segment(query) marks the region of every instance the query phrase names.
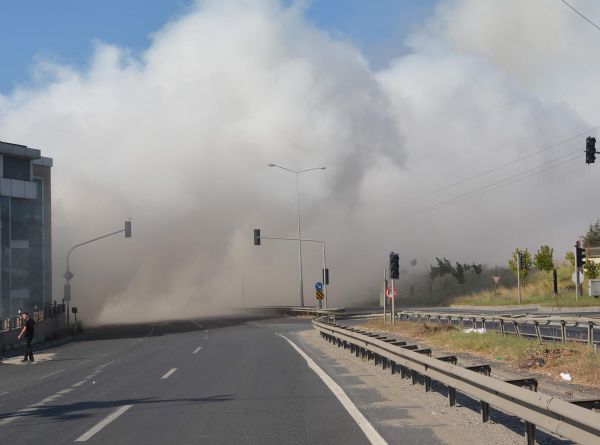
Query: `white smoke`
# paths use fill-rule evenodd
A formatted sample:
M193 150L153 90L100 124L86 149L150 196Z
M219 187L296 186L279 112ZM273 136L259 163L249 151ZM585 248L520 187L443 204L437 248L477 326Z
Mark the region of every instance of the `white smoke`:
M264 242L262 247L252 247L252 229L258 227L268 236L295 236L295 177L266 165L272 162L299 169L326 165L328 169L301 176L301 200L304 237L326 240L332 279L330 304L339 306L373 296L389 250L398 250L404 263L417 256L424 264L436 256L447 256L463 261L504 262L514 247L547 244L564 251L598 213L588 204L594 197L594 168L583 169L583 159L534 178L469 201L422 214L415 211L501 177L502 171L433 196L423 194L600 124L592 83L597 76L598 37L568 10L541 0L482 1L442 0L427 26L410 36L411 53L394 60L385 70L374 72L356 47L308 24L301 5L285 6L274 0L208 0L155 33L149 48L140 54L99 42L87 70L77 70L48 62L37 63L36 85L0 96L0 139L40 148L55 159L53 174L55 299L60 299L65 252L71 245L120 227L124 218L133 217L133 239L113 238L76 250L72 257L74 302L90 320L110 321L190 315L219 306L298 303L295 242ZM305 299L312 302L312 283L320 278L320 247L305 246ZM583 145L583 138L507 169L510 174L531 167ZM600 16L600 7L588 0L577 5Z

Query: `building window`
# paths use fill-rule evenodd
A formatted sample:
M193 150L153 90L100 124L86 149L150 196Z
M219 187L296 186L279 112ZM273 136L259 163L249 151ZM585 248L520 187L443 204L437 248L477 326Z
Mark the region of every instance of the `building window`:
M4 155L3 160L3 176L6 178L28 181L30 180L30 160L28 159Z

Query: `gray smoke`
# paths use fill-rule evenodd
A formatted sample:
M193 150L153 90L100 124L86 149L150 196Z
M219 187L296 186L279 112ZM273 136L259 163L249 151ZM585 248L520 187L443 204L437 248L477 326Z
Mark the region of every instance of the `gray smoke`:
M75 243L119 228L126 217L133 218L133 239L113 238L80 249L73 254L73 299L87 320L100 322L185 316L243 305L298 303L296 243L267 241L261 247L252 246L252 229L259 226L267 236L295 237L295 178L266 164L273 162L300 169L326 165L328 169L301 176L301 200L304 237L326 240L333 283L330 289L331 304L341 306L374 296L389 250L399 250L403 264L415 256L425 265L435 256L502 264L515 246L534 248L546 242L559 252L567 250L589 221L599 216L594 208L596 170L583 168L583 159L489 194L427 213L417 210L582 147L584 137L507 169L435 195L426 193L600 124L593 92L599 64L598 36L560 5L537 0L484 1L443 0L424 28L415 30L408 43L413 52L395 59L381 72L371 69L364 55L349 42L315 28L305 19L302 5L283 6L279 1L208 0L156 32L148 49L140 54L99 42L86 70L78 70L46 61L36 63L35 84L0 96L0 139L36 147L55 158L53 198L55 297L60 300L65 253ZM305 290L307 302L312 302L312 283L320 278L320 247L305 246ZM600 16L600 6L590 1L577 2L580 7Z

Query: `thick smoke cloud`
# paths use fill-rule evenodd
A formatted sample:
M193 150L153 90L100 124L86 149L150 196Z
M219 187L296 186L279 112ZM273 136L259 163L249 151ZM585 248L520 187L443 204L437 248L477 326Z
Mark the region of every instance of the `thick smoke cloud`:
M266 241L259 249L251 245L251 229L257 226L270 236L295 236L295 178L265 165L272 161L292 168L329 167L301 177L301 199L304 236L326 240L332 273L331 304L339 306L373 297L389 250L398 250L404 263L417 256L424 265L435 255L502 264L514 247L547 243L564 252L598 212L593 207L595 170L583 168L583 159L487 195L427 213L419 209L582 147L583 139L556 148L508 169L435 195L428 192L600 124L592 79L597 79L598 37L562 7L541 0L485 1L463 0L441 1L434 16L410 37L411 53L392 61L389 67L376 73L356 47L311 26L301 5L285 6L276 1L215 0L199 2L189 13L158 29L145 53L133 54L126 49L99 42L85 71L42 61L36 65L35 86L0 95L0 139L35 146L54 158L54 246L55 298L59 300L65 252L72 244L120 227L125 217L133 218L134 236L131 240L113 238L76 251L72 258L74 302L89 321L101 322L186 316L242 305L297 304L296 243ZM305 299L312 301L312 283L320 277L320 247L305 246ZM600 15L600 8L589 0L577 5Z

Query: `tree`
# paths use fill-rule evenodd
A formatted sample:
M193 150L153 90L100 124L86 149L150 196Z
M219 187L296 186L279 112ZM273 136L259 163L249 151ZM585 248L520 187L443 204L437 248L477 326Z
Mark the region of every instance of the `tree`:
M525 251L521 251L524 256L524 268L520 270L520 278L524 280L528 275L529 269L531 268L532 264L531 254L529 253L528 249L523 250ZM518 267L519 263L518 258L518 254L520 250L517 248L513 253L511 258L508 263L510 268L515 275L517 275Z
M414 293L415 279L415 274L414 270L416 265L417 265L417 259L415 258L410 261L410 264L412 272L412 278L411 293L411 297Z
M457 262L456 266L452 272L453 277L456 279L459 284L463 284L466 280L465 275L465 268L461 263Z
M534 257L534 263L536 267L540 270L545 271L548 275L551 270L552 271L554 267L553 260L553 249L546 245L542 245L538 250Z
M596 279L600 278L600 264L594 262L589 260L587 260L584 267L584 273L586 278L589 279Z
M575 255L573 251L570 251L566 253L565 258L571 265L572 268L575 269L576 259L575 260Z
M482 264L478 264L473 263L471 266L471 267L477 275L481 275L483 268Z
M444 278L444 296L447 297L447 282L446 277L448 274L453 275L453 268L451 262L445 258L441 260L436 256L438 274Z
M594 224L590 224L589 229L585 237L584 238L586 247L595 246L600 246L600 218Z

